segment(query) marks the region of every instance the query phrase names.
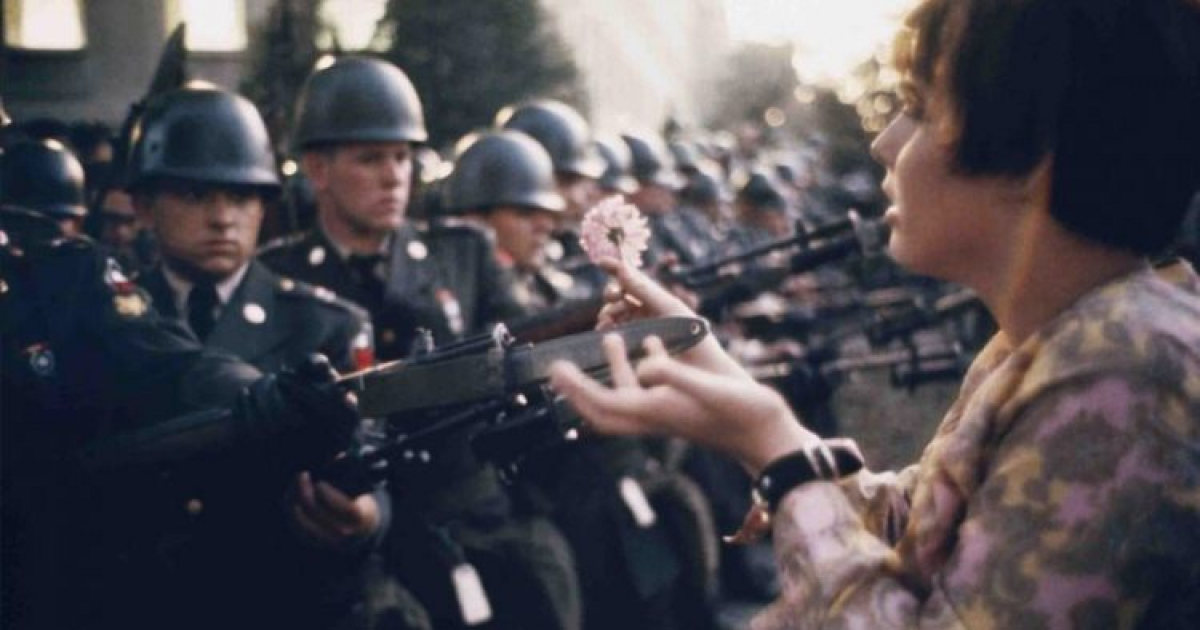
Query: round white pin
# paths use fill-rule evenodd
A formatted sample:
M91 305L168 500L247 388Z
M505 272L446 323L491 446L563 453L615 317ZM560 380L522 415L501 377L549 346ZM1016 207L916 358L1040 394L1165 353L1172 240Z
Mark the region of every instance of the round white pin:
M261 324L265 322L266 318L266 312L259 304L246 304L243 309L243 316L250 324Z
M426 246L423 242L414 240L408 243L406 250L409 257L415 260L424 260L428 255L428 250Z
M326 250L322 247L318 246L309 251L308 261L311 266L317 266L323 263L326 257Z

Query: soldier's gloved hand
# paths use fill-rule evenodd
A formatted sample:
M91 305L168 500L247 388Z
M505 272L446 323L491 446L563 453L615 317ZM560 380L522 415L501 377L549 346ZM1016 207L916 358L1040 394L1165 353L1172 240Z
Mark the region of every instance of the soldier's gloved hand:
M280 440L301 464L318 464L331 459L349 445L360 420L351 397L334 385L337 373L324 355L311 355L297 365L264 377L249 387L239 404L239 411L251 435L266 440Z

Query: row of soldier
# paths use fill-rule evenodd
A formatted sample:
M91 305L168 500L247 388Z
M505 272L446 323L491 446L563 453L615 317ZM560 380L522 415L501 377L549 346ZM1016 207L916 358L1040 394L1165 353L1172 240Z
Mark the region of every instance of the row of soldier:
M623 194L649 217L655 241L647 255L651 265L692 265L791 234L788 194L762 173L749 177L739 194L740 222L731 221L724 192L727 180L675 145L680 169L658 140L631 134L614 143L595 140L583 117L562 102L536 100L499 113L496 127L460 141L450 176L429 187L414 186L414 158L427 138L419 97L402 70L375 59L346 57L313 73L300 94L292 139L311 199L311 228L259 245L263 221L284 193L263 119L247 100L211 86L192 84L151 97L138 118L119 187L98 195L109 213L127 202L131 218L107 234L120 257L136 265L148 259L132 217L154 235L154 263L139 271L135 288L115 266L104 270L114 318L138 322L153 308L210 351L234 357L262 373L286 372L319 352L343 373L428 350L503 322L516 323L566 305L595 303L605 280L579 249L578 227L584 211L605 195ZM178 466L81 485L97 496L57 495L51 504L5 516L6 549L25 545L36 515L71 511L57 502L78 500L115 518L125 531L102 525L57 551L89 558L52 557L39 581L6 560L4 618L16 627L172 627L717 628L717 539L709 500L680 469L674 444L592 437L526 458L511 484L471 450L466 430L448 433L420 465L393 466L387 484L355 497L260 444L227 449ZM33 208L54 218L63 234L78 231L85 216L81 168L65 148L51 141L20 141L6 146L1 194L7 215ZM22 338L5 345L5 387L52 387L71 366L61 363L68 352ZM11 428L24 413L47 405L17 406L5 397L5 448L27 449L58 436ZM771 597L771 570L735 557L743 594ZM701 456L700 473L710 491L740 478ZM80 433L79 440L139 425L145 419L125 418ZM377 421L355 424L354 441L377 440ZM5 482L33 474L6 455ZM67 390L71 396L113 397L94 386ZM140 398L171 396L138 382ZM58 580L64 570L78 571L82 581ZM15 379L9 359L30 374ZM420 193L422 222L411 218ZM96 497L114 500L98 509Z

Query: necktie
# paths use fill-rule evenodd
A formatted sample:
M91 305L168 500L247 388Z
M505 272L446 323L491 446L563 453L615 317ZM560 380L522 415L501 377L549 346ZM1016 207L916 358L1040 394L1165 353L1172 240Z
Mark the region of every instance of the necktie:
M217 316L218 296L215 286L210 283L201 283L193 286L188 296L187 303L187 315L189 325L196 336L202 341L208 337L215 325Z

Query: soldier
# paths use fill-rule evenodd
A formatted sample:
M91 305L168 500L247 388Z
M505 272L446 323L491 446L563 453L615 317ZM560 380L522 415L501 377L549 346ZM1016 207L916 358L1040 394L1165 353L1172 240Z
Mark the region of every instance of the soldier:
M295 145L302 153L300 166L313 187L317 209L317 227L306 233L280 239L264 247L260 258L276 272L332 290L367 309L373 320L379 358L389 360L407 356L419 327L430 330L437 342L444 343L520 313L519 307L494 287L505 286L483 234L471 228L450 225L423 234L405 218L411 192L413 145L427 139L420 102L408 78L396 67L383 61L350 56L315 72L305 85L298 104Z
M240 97L217 89L186 88L163 93L151 100L137 125L127 180L137 211L156 236L163 261L138 279L165 316L180 319L207 348L228 352L266 372L293 365L314 353L325 354L339 370L351 371L371 365L369 327L365 313L327 291L277 276L252 258L266 207L279 197L280 183L266 128L254 106ZM198 465L199 475L220 475L236 481L216 492L208 482L205 516L189 544L197 551L192 574L218 580L241 620L276 624L287 618L289 627L327 628L350 615L368 553L386 530L387 494L381 490L351 498L330 484L293 470L276 471L253 454L235 454Z
M202 497L182 498L174 491L176 467L184 458L244 448L265 461L324 461L346 445L358 419L339 391L317 387L332 375L327 365L267 376L229 356L206 353L185 330L159 317L145 294L87 239L64 238L56 224L40 214L5 204L0 211L0 384L3 503L3 598L0 608L5 628L152 628L227 627L238 619L215 594L225 582L239 575L203 576L187 572L188 550L179 546L179 534L206 518ZM187 433L171 433L155 453L168 466L138 468L126 474L96 474L81 466L80 448L127 431L155 426L177 414L228 405L232 413L202 418ZM254 528L244 528L226 542L237 546Z
M495 238L495 252L502 265L510 269L514 278L514 294L528 313L540 312L565 300L585 298L590 292L571 277L547 264L545 250L551 240L555 225L566 205L555 184L551 159L543 148L523 133L509 131L484 134L476 139L460 155L444 192L444 210L465 215L489 229Z
M70 236L81 234L83 219L87 215L84 170L78 159L62 144L56 140L21 140L5 149L0 174L0 187L7 203L36 211L54 219L63 235Z
M421 327L430 331L435 341L444 342L523 312L507 290L511 285L497 264L486 235L475 226L447 225L423 233L404 218L410 195L414 144L427 140L422 110L414 88L401 70L383 61L350 56L312 74L298 101L295 145L302 152L301 166L312 184L317 206L317 228L308 233L284 239L264 248L262 260L279 272L335 291L369 310L375 327L380 359L406 357ZM465 429L446 434L424 464L396 467L391 478L395 518L385 545L391 567L429 610L436 627L455 628L490 623L489 628L573 628L579 623L578 596L572 569L557 559L566 556L564 542L548 521L514 520L509 499L493 467L476 460Z
M793 227L786 198L780 191L778 185L771 176L764 172L753 172L738 190L735 201L737 217L739 228L736 232L736 240L745 248L768 240L786 237L792 233Z
M139 122L139 142L133 147L128 186L134 193L134 205L159 242L163 262L138 278L164 315L182 318L205 345L235 354L264 371L274 371L313 353L325 354L339 371L352 371L370 366L370 341L365 312L328 291L276 275L252 257L267 206L277 200L280 185L265 128L254 106L234 94L212 89L180 89L158 97ZM191 134L187 128L201 125L205 134ZM156 138L159 145L151 148L145 138Z
M579 243L579 228L584 214L602 195L597 181L603 176L607 166L594 143L589 125L579 113L568 105L558 101L543 99L503 109L498 113L496 121L498 127L519 131L531 137L543 147L552 160L555 184L565 203L564 211L559 214L553 241L549 245L546 254L554 265L570 274L578 280L587 283L590 290L598 293L604 284L605 275L590 264Z
M138 218L131 195L123 189L113 188L102 192L88 216L88 231L122 266L128 272L135 274L154 265L158 258L157 244L151 232L142 225Z
M632 174L637 181L637 189L629 198L648 218L653 236L647 261L654 265L668 258L686 264L693 264L703 257L709 235L695 232L677 213L678 203L677 192L685 183L676 171L671 155L659 139L650 135L626 134L621 136L630 151Z
M714 552L704 499L686 479L662 469L650 458L639 441L624 439L588 440L527 459L520 488L529 508L551 514L571 543L584 599L584 628L702 628L713 621L706 616ZM531 313L542 312L570 298L565 286L556 286L555 275L571 279L549 267L539 254L555 217L565 205L553 186L553 166L545 149L522 133L503 131L480 135L461 153L446 186L444 205L450 211L470 214L496 231L497 250L517 270Z
M632 158L627 145L618 138L598 137L594 143L598 153L605 162L605 169L598 181L598 185L602 193L611 194L632 195L637 189L637 183L630 174Z

